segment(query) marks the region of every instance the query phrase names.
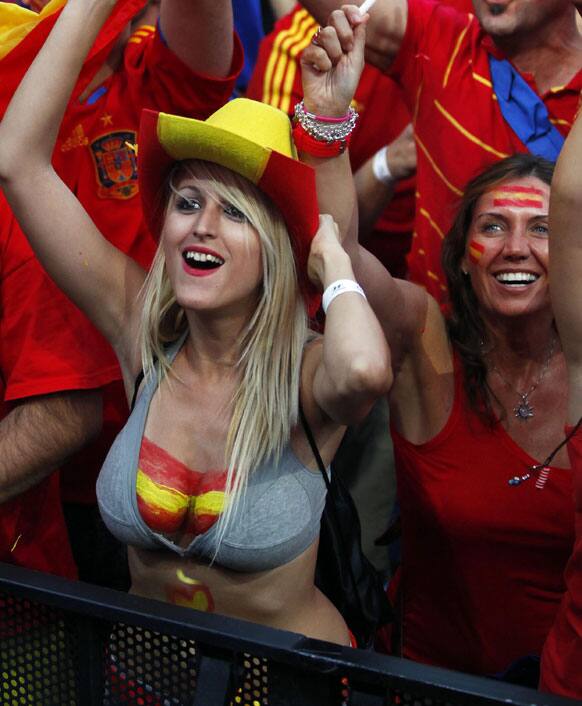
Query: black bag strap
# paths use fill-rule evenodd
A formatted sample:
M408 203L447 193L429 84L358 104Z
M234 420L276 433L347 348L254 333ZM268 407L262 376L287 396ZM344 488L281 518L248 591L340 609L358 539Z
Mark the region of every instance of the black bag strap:
M134 409L137 398L137 396L140 385L144 378L144 371L145 370L141 369L135 380L134 389L130 406L130 413Z
M346 548L343 533L341 528L341 524L338 519L333 502L327 502L325 507L329 511L336 529L336 533L340 540L340 544L343 557L343 561L348 570L354 593L357 597L360 610L363 614L363 607L361 603L361 598L358 589L357 581L354 574L350 556ZM311 429L305 416L301 403L299 403L299 416L308 441L321 473L324 479L329 497L332 498L332 487L324 464L318 449Z
M299 417L311 449L316 460L320 471L324 479L328 493L331 491L331 484L328 476L327 471L319 452L311 429L306 418L301 404L299 404Z

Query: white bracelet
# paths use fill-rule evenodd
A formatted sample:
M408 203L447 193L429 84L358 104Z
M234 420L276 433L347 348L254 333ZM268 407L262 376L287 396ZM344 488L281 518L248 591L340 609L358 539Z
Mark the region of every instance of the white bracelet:
M390 171L387 160L387 146L383 146L374 156L372 168L373 169L373 173L376 179L387 186L390 186L394 184L396 180Z
M359 294L366 299L366 295L360 285L355 281L347 279L342 279L332 282L325 290L322 297L322 306L324 313L326 313L332 301L338 296L344 293L354 292Z

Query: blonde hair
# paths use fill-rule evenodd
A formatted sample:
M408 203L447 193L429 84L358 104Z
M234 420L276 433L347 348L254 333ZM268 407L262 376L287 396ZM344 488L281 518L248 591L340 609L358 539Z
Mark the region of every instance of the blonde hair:
M195 160L177 163L168 180L166 203L172 196L174 180L185 171L193 178L209 180L217 197L232 204L243 213L258 233L261 245L263 280L256 308L243 332L237 365L241 379L232 401L232 414L225 452L225 463L227 470L225 509L218 522L218 546L245 492L251 471L270 457L277 461L288 442L292 428L297 422L302 354L308 332L306 312L299 287L291 243L286 226L278 210L266 195L245 178L230 170L213 163ZM143 289L143 308L140 337L143 370L146 376L157 375L159 381L171 371L164 350L165 345L177 341L187 330L187 321L183 309L177 302L166 271L163 249L159 246Z

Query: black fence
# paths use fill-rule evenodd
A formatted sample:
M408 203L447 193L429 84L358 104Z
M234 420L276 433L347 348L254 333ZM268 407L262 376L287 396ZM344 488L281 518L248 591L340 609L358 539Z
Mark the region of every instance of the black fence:
M478 678L359 650L354 650L245 622L143 599L130 595L0 564L0 704L11 706L313 706L452 706L463 705L566 706L576 702L485 679Z

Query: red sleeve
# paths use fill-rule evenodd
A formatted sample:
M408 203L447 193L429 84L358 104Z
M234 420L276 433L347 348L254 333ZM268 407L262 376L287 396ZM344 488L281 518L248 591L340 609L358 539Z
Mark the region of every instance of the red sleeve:
M408 0L408 14L406 30L400 49L388 72L402 85L408 105L413 113L418 90L424 81L443 81L445 74L459 37L467 27L467 15L436 0Z
M120 377L118 365L113 354L96 356L94 351L103 351L102 339L85 317L56 286L40 266L5 201L0 198L0 245L1 249L0 280L0 369L5 387L4 400L8 401L66 390L99 388Z
M228 101L234 89L236 79L243 66L243 49L236 33L230 74L223 78L218 78L193 71L176 56L152 27L145 26L139 28L128 41L124 56L124 67L127 77L130 95L128 99L133 103L134 107L147 108L204 119Z

